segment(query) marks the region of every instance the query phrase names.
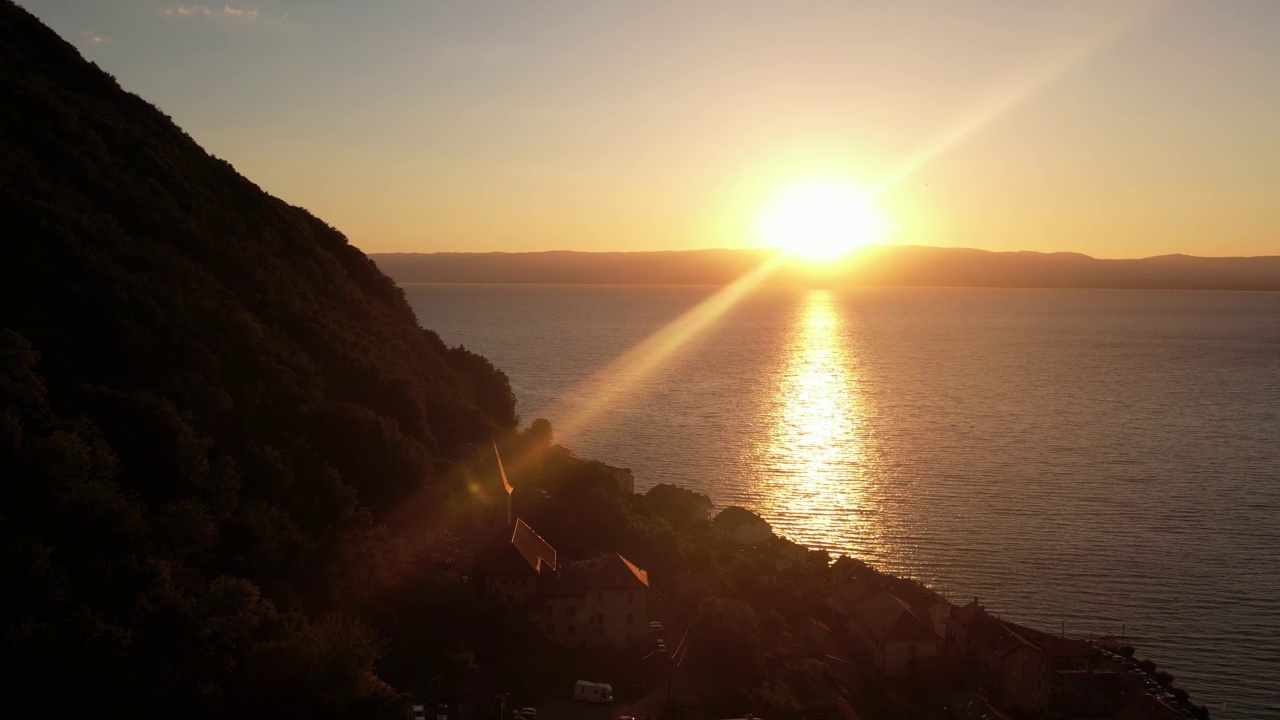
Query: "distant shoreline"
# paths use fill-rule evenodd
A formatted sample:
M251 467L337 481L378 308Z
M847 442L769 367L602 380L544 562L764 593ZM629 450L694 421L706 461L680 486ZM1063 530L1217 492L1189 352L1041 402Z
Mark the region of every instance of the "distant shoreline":
M872 286L1038 289L1118 289L1253 291L1280 291L1280 256L1210 258L1174 255L1128 260L1104 260L1073 253L1004 252L916 246L879 246L865 249L847 261L826 266L787 261L763 283L784 286ZM769 259L771 250L708 250L598 253L567 251L516 253L373 253L369 255L383 272L399 283L617 285L728 285Z

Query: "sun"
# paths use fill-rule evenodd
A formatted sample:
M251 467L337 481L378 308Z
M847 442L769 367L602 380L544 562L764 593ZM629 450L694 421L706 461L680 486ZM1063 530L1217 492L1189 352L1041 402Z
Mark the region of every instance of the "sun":
M857 248L881 241L884 225L868 200L851 186L838 182L818 182L814 181L794 186L779 196L761 217L758 232L765 244L803 258L815 261L833 260Z

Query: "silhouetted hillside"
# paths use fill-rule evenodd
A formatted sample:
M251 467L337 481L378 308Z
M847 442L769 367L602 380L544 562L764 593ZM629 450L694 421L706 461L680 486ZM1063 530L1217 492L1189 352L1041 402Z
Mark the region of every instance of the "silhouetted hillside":
M1104 260L1073 253L993 252L972 249L890 245L867 248L845 262L817 267L801 262L785 264L766 282L781 284L840 283L855 285L1082 288L1215 289L1232 290L1280 290L1280 256L1241 258L1208 258L1174 255L1132 260ZM768 253L758 250L701 250L677 252L590 253L585 252L370 254L380 268L398 282L587 283L616 284L726 284L762 263Z
M382 552L376 519L498 429L514 426L514 402L505 376L477 354L445 347L435 334L419 327L400 290L338 232L305 211L273 198L202 149L154 107L125 91L24 10L0 1L0 207L5 239L0 245L0 654L6 710L18 715L184 716L241 712L312 716L339 715L385 694L369 673L378 644L362 622L347 613L380 575L394 574L394 552Z

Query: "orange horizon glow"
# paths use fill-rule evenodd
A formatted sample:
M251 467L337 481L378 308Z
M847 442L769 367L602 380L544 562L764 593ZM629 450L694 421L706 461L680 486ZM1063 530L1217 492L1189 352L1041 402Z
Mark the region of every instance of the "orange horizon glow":
M1263 3L1231 8L1156 0L1027 4L989 3L966 7L870 6L819 0L800 13L785 5L749 7L717 0L694 4L609 4L582 13L566 7L508 9L509 23L489 23L483 8L400 2L373 14L342 6L230 18L156 14L125 3L90 11L89 5L33 0L23 3L130 90L154 102L205 147L273 194L315 213L367 252L634 251L775 246L819 262L872 242L1005 251L1078 252L1102 259L1163 255L1248 256L1280 254L1280 206L1271 199L1280 178L1275 156L1280 97L1266 91L1280 70L1280 49L1258 30L1280 23L1280 9ZM870 209L828 215L817 229L797 211L761 239L760 225L791 187L831 179L850 185ZM871 217L888 237L876 240Z

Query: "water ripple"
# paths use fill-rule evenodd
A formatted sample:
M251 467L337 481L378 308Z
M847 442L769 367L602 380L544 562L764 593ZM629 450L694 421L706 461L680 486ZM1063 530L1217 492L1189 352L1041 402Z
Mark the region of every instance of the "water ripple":
M816 292L769 288L747 298L580 435L563 439L582 453L634 468L639 489L669 481L705 492L721 505L740 504L762 510L780 532L808 544L859 556L888 571L917 578L956 600L975 596L1007 618L1080 636L1124 632L1220 718L1272 718L1280 711L1280 627L1280 419L1280 294L1250 293L918 289ZM714 292L714 288L410 285L404 288L419 317L446 340L484 353L509 374L526 420L572 395L601 367Z

